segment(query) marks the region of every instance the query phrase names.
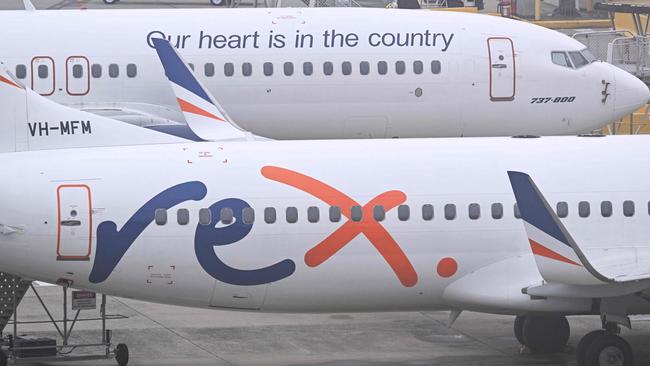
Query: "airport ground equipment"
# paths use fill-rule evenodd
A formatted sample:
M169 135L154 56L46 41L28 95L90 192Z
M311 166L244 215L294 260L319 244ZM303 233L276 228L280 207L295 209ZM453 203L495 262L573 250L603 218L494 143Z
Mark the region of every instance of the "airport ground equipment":
M32 282L8 273L0 272L0 366L27 364L38 362L75 361L101 360L114 358L119 366L127 366L129 359L128 347L124 344L117 344L113 349L112 338L112 331L106 328L106 320L125 319L125 315L106 315L106 295L101 295L100 316L93 318L79 318L81 310L77 310L71 320L68 315L68 293L69 283L57 283L62 288L63 300L63 317L60 321L56 319ZM31 288L47 316L48 320L32 321L18 321L18 309L25 295ZM82 321L101 321L101 341L94 343L70 343L70 337L76 324ZM55 339L24 335L19 332L19 326L29 324L46 324L51 323L55 328L61 339L60 345ZM92 354L73 354L74 351L82 348L103 348L103 352ZM3 331L9 324L13 327L13 333L4 335Z

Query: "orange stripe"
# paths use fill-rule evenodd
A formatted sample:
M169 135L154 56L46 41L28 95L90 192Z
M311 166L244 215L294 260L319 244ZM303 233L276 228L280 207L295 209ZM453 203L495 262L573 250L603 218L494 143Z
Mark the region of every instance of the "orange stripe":
M20 88L19 86L10 80L2 76L0 76L0 81L6 83L15 87Z
M581 265L544 246L531 239L529 240L533 254L552 259L574 265L581 267Z
M226 121L186 101L182 99L178 98L177 97L177 101L182 111L191 113L199 115L218 120L219 121L225 122Z

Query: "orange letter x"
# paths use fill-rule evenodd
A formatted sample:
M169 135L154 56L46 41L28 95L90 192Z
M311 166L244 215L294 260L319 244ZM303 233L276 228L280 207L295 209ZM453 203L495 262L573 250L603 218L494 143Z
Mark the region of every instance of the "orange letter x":
M289 185L308 193L332 206L338 206L348 221L316 246L308 251L305 256L305 262L308 266L313 267L320 265L340 250L362 232L379 252L392 269L404 286L411 287L417 283L417 274L409 260L398 244L380 223L373 219L373 208L378 205L383 205L386 212L406 201L406 196L403 192L395 190L382 193L371 200L362 208L362 219L358 221L351 221L351 207L360 205L342 192L318 180L294 171L274 166L266 166L261 169L262 176Z

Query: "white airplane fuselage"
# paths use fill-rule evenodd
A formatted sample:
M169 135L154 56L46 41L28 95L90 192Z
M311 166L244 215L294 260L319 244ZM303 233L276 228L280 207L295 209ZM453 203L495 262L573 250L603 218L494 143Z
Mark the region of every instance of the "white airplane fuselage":
M462 309L511 314L538 312L586 314L592 310L591 299L532 299L520 290L542 283L521 220L514 217L514 199L506 172L515 169L531 173L552 203L567 202L569 214L563 221L588 252L614 246L620 250L647 248L650 192L647 186L650 159L646 153L650 138L645 136L578 137L323 141L201 143L40 151L0 154L0 162L6 173L0 177L2 209L0 213L0 270L49 283L67 279L76 287L109 294L177 305L284 312ZM648 304L635 299L628 306L630 313L650 311ZM600 214L602 201L612 202L613 214L607 218ZM636 211L630 216L623 215L623 201L633 201ZM583 201L590 203L589 217L581 217L577 207ZM341 208L340 220L332 206ZM207 223L205 209L212 209Z
M167 37L186 60L194 65L197 75L239 125L258 135L279 139L489 136L530 134L537 135L573 134L591 131L626 115L648 101L647 87L626 72L602 62L562 66L552 52L575 52L585 49L581 43L554 31L522 22L490 16L460 13L371 9L178 9L168 10L0 11L2 59L24 84L62 104L90 110L139 124L184 121L150 43L150 37Z

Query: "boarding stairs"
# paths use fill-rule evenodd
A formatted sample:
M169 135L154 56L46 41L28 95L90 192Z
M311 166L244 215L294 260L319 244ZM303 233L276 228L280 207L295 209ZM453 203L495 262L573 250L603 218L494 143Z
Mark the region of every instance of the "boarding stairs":
M0 272L0 336L10 321L14 314L14 311L18 306L29 289L32 282L11 274L3 272Z

